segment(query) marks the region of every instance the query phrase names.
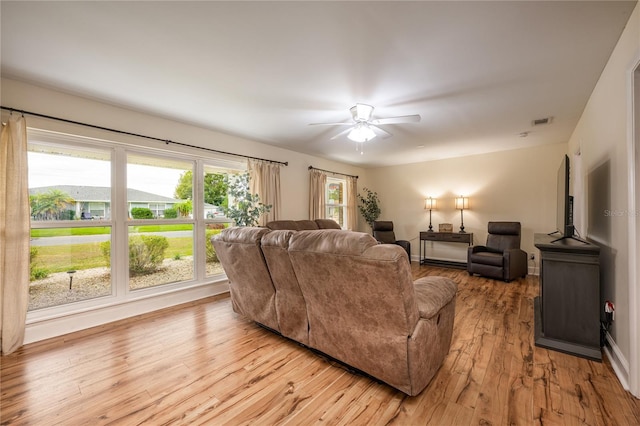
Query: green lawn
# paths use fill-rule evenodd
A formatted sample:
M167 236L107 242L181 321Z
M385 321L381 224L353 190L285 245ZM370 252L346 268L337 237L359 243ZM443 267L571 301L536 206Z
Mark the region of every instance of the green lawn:
M101 252L99 243L90 243L86 244L76 244L60 246L47 246L37 247L38 252L35 264L45 269L50 273L59 272L63 272L71 270L80 270L106 266L106 262Z
M89 227L85 228L60 228L38 229L31 229L31 237L33 238L54 237L59 236L92 235L108 234L112 231L110 227Z
M71 270L80 270L106 266L106 261L102 254L100 247L100 243L87 243L85 244L76 244L56 246L43 246L37 247L38 253L36 259L36 264L45 269L50 273L59 272L63 272ZM169 246L165 252L165 258L174 258L178 253L181 257L193 255L193 239L189 237L181 237L179 238L168 238Z
M83 228L60 228L38 229L31 229L31 238L39 238L61 236L92 235L109 234L111 231L111 227L87 227ZM156 225L134 226L130 226L130 232L136 233L153 232L163 232L189 230L193 230L193 225L189 224L182 224L168 225Z

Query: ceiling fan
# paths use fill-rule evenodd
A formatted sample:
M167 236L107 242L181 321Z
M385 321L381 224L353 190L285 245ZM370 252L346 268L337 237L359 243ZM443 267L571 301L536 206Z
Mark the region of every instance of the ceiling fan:
M421 121L421 116L417 114L411 115L372 119L374 107L366 104L357 103L356 105L350 108L353 122L339 123L312 123L309 125L325 125L348 126L350 127L329 139L333 140L346 134L349 139L359 143L366 142L378 136L385 138L392 136L392 134L377 126L381 125L417 122Z

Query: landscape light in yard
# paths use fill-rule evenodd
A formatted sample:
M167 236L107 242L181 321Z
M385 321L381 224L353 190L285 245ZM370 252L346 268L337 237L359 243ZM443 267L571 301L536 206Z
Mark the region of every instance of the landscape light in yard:
M66 272L69 274L70 279L69 286L69 290L73 289L72 288L72 283L74 274L78 271L74 270L70 270Z

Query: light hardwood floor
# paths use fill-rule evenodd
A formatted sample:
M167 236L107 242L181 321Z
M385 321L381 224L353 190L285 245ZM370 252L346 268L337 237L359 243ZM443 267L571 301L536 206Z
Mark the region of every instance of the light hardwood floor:
M347 371L300 346L259 327L232 312L228 297L211 298L29 345L1 360L1 423L33 425L174 424L241 425L301 424L400 425L522 425L539 424L640 425L640 402L622 389L608 362L598 363L533 346L533 298L538 292L537 276L508 283L469 276L463 271L413 265L414 276L447 275L459 283L453 341L449 355L429 386L418 397L409 397L385 385Z

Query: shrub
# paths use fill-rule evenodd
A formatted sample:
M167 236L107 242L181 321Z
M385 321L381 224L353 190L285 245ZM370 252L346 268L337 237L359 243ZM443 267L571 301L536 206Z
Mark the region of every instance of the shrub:
M152 219L154 218L153 213L150 209L141 207L135 207L131 209L131 215L133 219Z
M217 254L213 245L210 238L222 231L219 229L213 229L211 230L207 230L206 233L205 243L206 245L206 263L216 262L220 262L219 261Z
M73 210L65 210L59 214L59 220L74 220L76 212Z
M45 268L39 267L32 267L30 271L30 281L40 280L48 277L49 275L49 270Z
M129 239L129 270L132 275L141 274L147 274L155 272L162 263L164 259L165 252L169 245L167 238L162 236L143 236L131 236ZM100 248L108 266L110 266L110 258L111 246L110 241L100 242Z
M99 244L101 252L106 261L106 266L108 267L112 266L110 265L111 255L111 246L110 239L106 241L102 242Z
M188 217L191 213L193 211L192 200L186 200L186 201L179 203L175 204L174 207L179 213L181 217Z
M129 238L129 269L132 274L148 274L156 271L164 259L164 254L169 245L167 238L160 236L143 236L134 236Z
M30 247L30 281L33 281L46 278L49 274L49 271L45 268L39 267L36 262L36 259L38 255L38 251L37 247Z
M38 247L29 247L29 281L40 280L49 277L49 270L38 266L36 262L36 258L38 257Z
M207 229L217 230L221 230L227 228L228 223L209 223L206 225Z
M164 211L164 218L167 219L174 219L178 217L178 210L174 208L166 208Z

